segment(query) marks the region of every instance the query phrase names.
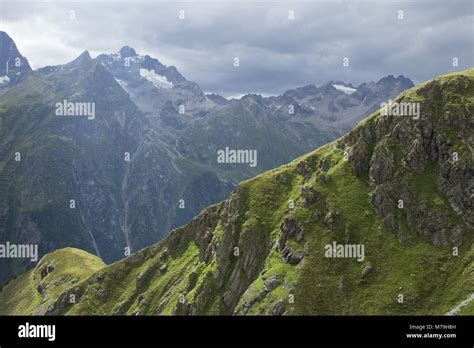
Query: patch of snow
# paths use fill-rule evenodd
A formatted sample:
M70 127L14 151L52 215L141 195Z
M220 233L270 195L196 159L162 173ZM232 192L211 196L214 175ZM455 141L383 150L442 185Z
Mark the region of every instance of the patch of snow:
M344 92L344 93L349 95L357 91L356 90L356 89L346 86L342 85L335 84L331 85L338 90Z
M129 58L131 62L140 62L144 61L145 57L143 56L137 55L132 57L127 57Z
M241 94L239 95L235 95L227 96L226 99L230 100L234 99L236 100L240 100L244 95L245 97L245 94Z
M168 89L173 87L174 86L172 82L168 81L165 77L158 74L153 70L149 70L141 68L139 72L141 76L149 81L156 87L159 89L163 88Z
M9 77L7 76L0 76L0 84L7 83L10 81Z

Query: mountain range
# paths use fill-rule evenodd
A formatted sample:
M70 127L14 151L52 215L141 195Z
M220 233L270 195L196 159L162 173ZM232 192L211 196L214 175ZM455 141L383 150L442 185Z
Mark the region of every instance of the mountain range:
M221 201L242 181L279 166L343 135L359 121L378 109L381 104L414 85L408 78L389 76L357 86L338 81L331 81L319 87L311 85L287 91L280 96L264 97L253 94L230 100L218 95L204 93L196 82L187 81L174 66L166 66L150 56L137 54L133 48L126 46L113 54L103 54L93 59L87 51L69 63L32 70L26 58L21 55L12 39L6 33L0 32L0 241L21 244L38 244L40 256L63 247L75 247L94 254L109 264L164 238L170 230L187 223L203 208ZM0 284L34 266L31 262L19 259L0 259ZM217 153L226 149L255 152L258 156L255 167L245 163L219 163ZM66 109L69 105L76 106L76 111L94 110L94 115L58 113L58 103Z
M402 93L392 101L410 113L392 114L381 108L359 123L347 134L286 164L238 184L224 201L206 208L187 224L174 230L163 240L109 266L96 256L74 248L59 249L43 257L36 267L4 286L0 294L0 315L349 315L474 315L474 222L473 200L474 180L474 69L440 76Z

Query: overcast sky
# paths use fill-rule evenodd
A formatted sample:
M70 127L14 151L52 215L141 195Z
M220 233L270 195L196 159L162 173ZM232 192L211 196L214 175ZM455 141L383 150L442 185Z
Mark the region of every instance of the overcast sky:
M9 3L0 0L0 30L6 31L15 41L20 51L35 69L48 65L62 64L73 59L86 49L93 55L116 52L124 45L134 47L139 54L149 54L167 65L174 65L189 80L197 82L204 91L217 93L227 96L236 96L251 92L266 95L279 94L288 89L310 84L319 85L330 80L340 80L356 84L377 79L389 74L407 76L417 83L443 73L473 67L473 0L383 1L366 0L262 1L99 1L53 1L33 2L17 1ZM343 67L343 57L349 57L349 67ZM459 59L459 67L453 67L453 56ZM240 67L234 67L234 57L239 57ZM184 19L179 18L180 10L184 10Z

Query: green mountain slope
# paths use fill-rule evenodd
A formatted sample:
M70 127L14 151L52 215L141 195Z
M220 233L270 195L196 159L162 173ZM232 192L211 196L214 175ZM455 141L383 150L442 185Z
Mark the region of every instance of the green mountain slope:
M19 315L37 310L39 314L45 312L47 305L51 299L55 299L66 289L91 275L93 273L103 268L105 265L101 259L82 250L70 248L64 248L51 253L43 257L34 269L21 275L12 282L2 293L3 298L0 304L0 311L15 315Z
M188 224L171 232L163 241L114 264L104 267L60 292L56 291L41 305L30 305L37 297L33 275L39 268L7 284L0 294L0 314L93 314L165 315L170 314L264 314L271 315L292 314L315 315L334 314L351 315L374 314L474 314L471 299L474 292L473 202L474 182L473 150L474 144L474 69L445 75L402 93L395 101L420 104L421 112L419 119L407 116L383 116L379 110L361 123L346 136L284 166L241 183L224 202L209 207ZM325 250L333 244L364 247L364 253L353 257L329 258ZM14 290L22 287L24 295L19 297Z

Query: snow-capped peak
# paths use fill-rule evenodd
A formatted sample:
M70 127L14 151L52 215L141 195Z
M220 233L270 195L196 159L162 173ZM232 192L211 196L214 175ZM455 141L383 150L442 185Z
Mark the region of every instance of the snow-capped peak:
M348 86L337 84L332 84L333 87L338 90L344 92L344 93L349 95L357 91L353 88Z
M172 88L174 86L172 82L168 81L166 77L158 74L154 70L150 70L141 68L139 72L141 76L149 81L156 87L159 89L163 88L167 89Z

